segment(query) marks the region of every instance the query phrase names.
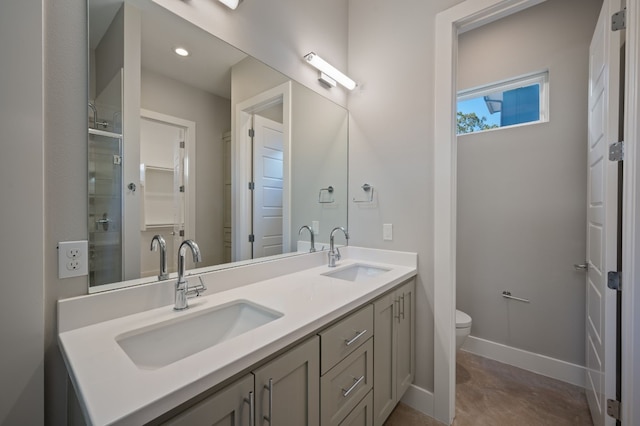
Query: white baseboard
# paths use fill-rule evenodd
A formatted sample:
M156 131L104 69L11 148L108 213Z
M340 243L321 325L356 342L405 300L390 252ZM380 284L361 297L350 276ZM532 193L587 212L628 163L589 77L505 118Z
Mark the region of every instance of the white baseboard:
M469 336L465 341L461 349L475 354L536 373L585 388L585 367L520 349L515 348L502 344L471 336Z
M405 404L433 418L434 416L434 397L433 393L428 391L413 384L411 384L400 401Z

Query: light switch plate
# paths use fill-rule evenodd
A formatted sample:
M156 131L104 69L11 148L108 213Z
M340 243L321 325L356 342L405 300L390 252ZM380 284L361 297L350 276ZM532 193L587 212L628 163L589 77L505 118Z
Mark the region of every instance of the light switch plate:
M392 224L383 224L383 240L388 241L394 240L393 239L393 228Z
M320 231L319 225L319 221L312 221L312 228L314 235L319 235Z
M85 240L81 241L74 241L58 242L58 277L62 279L79 276L86 276L88 273L88 241Z

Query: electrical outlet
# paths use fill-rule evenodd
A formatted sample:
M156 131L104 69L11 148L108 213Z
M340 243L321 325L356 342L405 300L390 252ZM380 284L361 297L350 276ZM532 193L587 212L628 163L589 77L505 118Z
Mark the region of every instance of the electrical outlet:
M88 274L88 243L85 239L84 241L73 241L59 242L58 247L58 266L59 278L67 278L79 276L84 276Z
M318 235L320 234L319 221L312 221L312 228L314 235Z

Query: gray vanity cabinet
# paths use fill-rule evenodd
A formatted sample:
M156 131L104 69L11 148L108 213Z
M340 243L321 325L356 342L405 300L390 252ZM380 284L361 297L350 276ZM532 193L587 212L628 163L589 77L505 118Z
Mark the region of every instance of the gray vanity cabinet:
M370 392L373 386L373 305L369 305L352 314L320 333L321 343L321 388L320 392L321 410L321 426L335 426L351 424L344 422L350 414ZM371 415L365 426L372 426Z
M279 426L318 426L320 417L319 408L319 338L315 336L310 339L288 351L254 371L256 395L256 426L268 425Z
M374 330L375 334L374 343L374 426L381 426L387 418L414 379L415 371L415 277L394 291L374 301Z
M179 414L163 424L173 426L251 426L250 409L250 402L251 394L254 389L254 376L249 374Z

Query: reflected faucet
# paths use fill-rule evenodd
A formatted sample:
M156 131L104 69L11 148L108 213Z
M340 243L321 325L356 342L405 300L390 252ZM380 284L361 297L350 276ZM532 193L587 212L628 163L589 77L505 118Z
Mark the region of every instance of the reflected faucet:
M334 248L334 234L337 230L341 230L344 234L346 239L349 240L349 235L347 231L346 231L344 227L336 227L331 231L330 236L330 247L328 255L329 262L328 263L328 267L336 267L336 260L341 260L341 255L337 247Z
M175 303L174 310L183 310L188 308L187 298L195 296L199 296L201 292L207 289L201 284L190 289L189 288L188 282L185 277L185 257L186 247L190 248L192 253L194 262L201 262L201 254L198 246L193 240L185 240L180 245L178 251L178 279L175 286Z
M299 235L300 235L303 229L307 229L309 231L310 235L310 242L311 246L309 252L316 252L314 240L314 233L312 229L308 226L307 225L303 225L299 230Z
M92 110L93 114L93 118L94 128L98 129L97 128L97 110L94 104L90 102L88 103L88 107Z
M169 276L167 272L167 248L165 240L162 235L155 235L152 239L150 249L152 251L157 251L159 246L160 258L160 273L158 276L158 280L167 280Z
M99 127L106 128L107 128L109 123L106 121L99 122L98 119L98 114L96 106L92 102L88 102L88 107L92 110L93 114L93 117L94 129L99 129Z

